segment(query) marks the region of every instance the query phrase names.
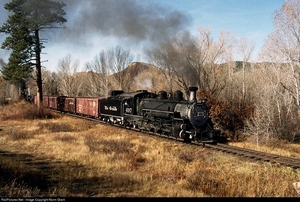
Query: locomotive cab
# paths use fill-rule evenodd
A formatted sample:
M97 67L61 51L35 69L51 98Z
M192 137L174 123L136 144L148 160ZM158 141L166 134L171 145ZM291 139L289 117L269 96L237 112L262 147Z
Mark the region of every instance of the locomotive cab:
M138 100L131 97L127 98L124 98L123 103L124 114L131 114L136 115L136 109L135 105L137 104L135 104L137 101Z
M120 96L122 99L122 103L124 115L139 115L139 108L141 100L145 98L154 97L154 94L149 92L146 90L138 90L138 91L130 93L126 93L120 94Z

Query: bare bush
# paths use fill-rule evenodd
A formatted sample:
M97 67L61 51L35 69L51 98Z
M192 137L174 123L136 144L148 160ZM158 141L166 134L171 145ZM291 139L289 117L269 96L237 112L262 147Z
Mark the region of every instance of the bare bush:
M33 137L33 133L28 131L22 130L12 129L6 132L6 133L10 139L15 141L19 140L23 140L28 139Z
M34 105L24 101L18 101L7 105L1 106L0 107L0 120L18 120L27 119L31 120L36 119L47 119L56 118L59 116L55 114L46 109L39 109Z
M146 165L144 164L148 161L147 160L142 154L143 153L135 152L130 152L127 156L129 160L129 165L132 167L130 168L137 169L137 167L139 167L143 165Z
M65 122L59 123L47 122L45 123L40 123L37 125L41 128L39 129L46 129L52 132L72 132L73 130L72 125L71 127L70 123L63 123Z
M99 141L99 144L103 145L102 151L105 153L110 153L115 152L117 154L129 153L130 149L132 146L132 144L126 140L103 140Z
M63 142L67 142L72 143L76 142L77 139L75 137L65 134L61 136L57 136L55 139Z
M100 147L99 141L94 135L88 134L87 136L86 134L84 141L85 145L89 148L89 151L93 153L93 152L100 151L99 145Z
M187 163L189 163L195 160L196 158L196 157L193 152L189 151L181 151L178 157L179 159Z

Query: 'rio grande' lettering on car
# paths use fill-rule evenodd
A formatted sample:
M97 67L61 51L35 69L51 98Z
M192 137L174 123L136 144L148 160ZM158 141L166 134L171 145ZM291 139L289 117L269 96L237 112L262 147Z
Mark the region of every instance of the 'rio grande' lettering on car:
M113 111L117 111L117 107L115 106L104 106L105 111L106 110Z

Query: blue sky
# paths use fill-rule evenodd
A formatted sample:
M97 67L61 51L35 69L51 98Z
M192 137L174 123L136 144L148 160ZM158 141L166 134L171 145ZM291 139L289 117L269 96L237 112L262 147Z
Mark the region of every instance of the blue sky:
M87 62L91 62L94 57L101 51L110 49L120 44L125 49L129 49L133 55L138 56L142 62L149 62L147 57L143 54L143 49L163 41L169 36L179 31L187 30L196 35L199 26L210 28L215 39L220 31L229 31L238 38L245 38L255 44L255 49L254 56L259 51L268 35L274 30L273 23L273 15L276 10L279 10L285 1L283 0L84 0L58 0L66 2L67 7L65 7L67 20L66 29L52 30L42 36L48 40L43 51L42 60L47 60L48 62L43 63L47 70L56 71L57 67L58 61L70 54L74 60L78 58L82 70ZM0 23L1 25L6 21L8 14L3 7L5 3L11 0L1 0L0 5ZM0 48L0 56L6 63L8 60L9 52ZM4 33L0 33L0 43L2 43L5 37Z

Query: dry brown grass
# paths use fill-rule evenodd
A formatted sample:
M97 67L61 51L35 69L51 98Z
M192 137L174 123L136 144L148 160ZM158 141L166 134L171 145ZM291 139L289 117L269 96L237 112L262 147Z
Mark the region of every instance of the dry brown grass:
M10 197L36 197L40 196L55 197L193 197L295 197L298 195L291 184L300 180L300 172L294 172L292 169L264 163L251 162L226 154L209 150L205 148L196 149L187 145L167 142L157 138L152 138L133 131L94 123L69 117L56 115L46 116L42 119L32 119L35 115L19 117L7 112L19 105L3 107L0 112L0 117L6 117L0 121L0 195ZM260 146L255 145L256 149L271 151L293 156L299 153L299 145L287 146L277 143L275 147ZM238 146L252 147L250 141ZM23 110L33 107L21 104ZM21 110L17 114L27 114Z
M15 120L32 119L30 120L39 119L48 119L55 118L58 116L57 115L47 110L41 110L37 109L34 105L28 104L27 102L23 101L18 101L12 103L8 105L0 105L0 121L11 120Z
M290 143L290 142L272 139L268 140L268 142L264 144L257 144L254 139L255 139L254 136L253 138L249 138L247 141L241 142L234 142L230 143L230 145L239 146L237 147L247 148L260 151L266 152L274 154L279 155L290 157L300 159L300 145L295 143Z

